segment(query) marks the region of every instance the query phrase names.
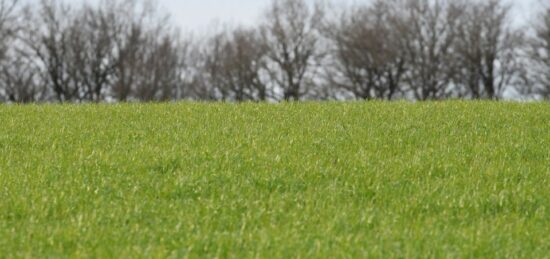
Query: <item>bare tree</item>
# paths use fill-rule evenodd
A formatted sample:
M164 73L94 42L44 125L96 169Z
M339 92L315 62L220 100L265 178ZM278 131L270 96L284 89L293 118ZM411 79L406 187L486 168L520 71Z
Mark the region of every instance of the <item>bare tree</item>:
M258 34L255 30L245 29L241 28L233 31L229 41L225 45L226 54L224 63L227 70L227 74L233 81L231 89L233 92L237 101L252 100L266 101L272 94L268 91L267 86L262 77L262 74L266 66L265 61L267 49L265 45L260 39Z
M82 5L75 8L54 0L43 0L38 13L34 15L37 19L29 26L24 39L45 72L47 85L58 101L90 101L97 102L112 99L122 101L130 100L163 101L175 99L180 95L181 83L182 44L177 33L171 27L166 17L158 15L153 2L132 0L104 1L97 5Z
M176 40L169 35L163 35L158 42L153 38L149 39L148 51L144 53L145 57L142 69L142 73L139 75L136 94L137 99L145 101L166 101L174 99L179 84L181 79L181 57Z
M456 46L457 56L461 69L457 84L462 85L467 89L471 98L480 98L497 99L501 98L507 87L511 86L521 70L521 65L518 52L522 44L522 34L511 25L510 7L499 0L488 0L471 2L466 7L467 11L459 26L458 40Z
M140 74L142 65L144 62L143 57L141 53L145 52L145 35L144 28L139 23L132 23L125 26L122 34L117 36L116 40L117 48L119 52L116 69L116 77L112 87L112 94L115 99L119 101L127 101L131 98L137 83L137 78Z
M57 100L61 102L82 101L82 91L80 83L72 77L70 71L72 64L70 60L74 53L71 48L70 39L74 37L71 33L80 33L79 31L71 28L75 20L70 7L54 0L42 0L38 10L28 14L29 16L24 36L22 38L44 70L45 78L44 84L51 90Z
M76 4L61 0L41 0L39 5L30 6L24 11L18 7L19 0L0 0L0 101L29 102L40 100L55 100L62 102L139 101L166 101L187 98L206 100L247 101L323 99L392 99L403 98L430 100L456 97L500 99L514 87L518 94L528 88L516 86L532 85L537 95L550 99L550 11L546 11L528 45L527 56L522 56L523 34L511 24L510 7L501 0L373 0L367 4L354 6L327 23L326 7L303 0L273 0L258 27L227 30L192 44L183 40L168 16L160 12L155 0L103 0L96 4ZM526 57L530 60L530 70L525 65Z
M14 23L15 18L14 15L15 10L19 1L17 0L0 0L0 61L6 57L8 50L10 42L14 36L17 29Z
M276 86L281 91L283 100L299 100L307 94L315 84L315 75L318 63L323 55L322 51L319 47L319 30L318 26L322 22L324 14L321 5L316 5L313 9L303 0L273 0L272 4L266 12L265 19L261 27L262 37L268 49L268 56L271 62L268 66L269 72Z
M9 65L2 66L0 70L0 89L3 89L5 99L10 102L17 103L28 103L40 101L46 99L46 90L42 85L42 79L40 71L28 57L21 53L19 53L14 57L9 59Z
M73 18L72 24L67 28L68 32L68 46L70 54L69 58L67 71L74 82L81 90L82 100L98 102L104 100L107 89L115 71L116 63L115 37L117 33L120 33L116 18L117 14L115 10L110 5L105 4L97 7L85 6L77 12L78 16Z
M451 82L455 76L456 70L453 60L453 45L457 38L457 26L463 13L463 5L458 1L439 0L435 1L427 0L406 0L402 1L393 1L393 7L395 11L393 17L396 33L401 36L398 37L399 47L403 49L407 65L407 72L405 76L406 86L414 98L418 100L441 99L448 97L452 94Z
M116 32L113 27L117 25L113 23L116 13L107 6L101 7L84 6L76 10L60 2L43 0L37 20L28 32L26 39L30 47L41 62L46 71L48 78L47 83L52 89L59 101L93 101L97 102L103 100L102 93L108 85L108 81L114 70L114 58L113 39Z
M197 68L199 72L195 79L196 88L201 89L196 93L200 94L203 99L210 100L220 100L227 101L231 100L232 89L237 87L234 83L231 74L227 70L232 68L227 67L228 56L225 49L230 40L228 35L223 32L221 33L217 33L206 39L205 43L199 44L203 47L199 47L197 59Z
M327 73L329 83L351 93L354 98L370 100L375 98L391 100L400 91L400 87L405 71L405 54L397 43L400 36L392 25L392 10L387 1L377 0L372 5L364 6L358 6L341 14L337 21L331 23L325 30L332 41L333 50L332 51L333 64Z
M119 26L118 33L114 36L117 53L114 78L112 88L112 93L115 100L122 101L136 100L147 101L166 101L183 97L183 81L184 63L188 44L181 41L178 33L170 24L169 17L159 14L154 2L145 2L138 5L136 1L127 1L114 7L119 15L117 17Z
M10 74L6 72L10 67L14 52L13 46L17 35L18 26L15 13L19 2L18 0L0 0L0 69L2 72L0 75L0 101L7 99L11 101L18 99L15 95L14 91L17 91L10 82L10 78L6 77Z
M265 101L271 96L264 81L263 76L267 49L259 37L258 33L252 29L238 28L229 32L217 33L206 42L205 46L202 50L202 60L200 68L202 77L200 81L204 89L210 89L211 93L207 95L219 99L230 101Z
M208 101L215 101L223 99L223 93L220 93L219 87L214 83L214 79L209 77L215 72L211 69L217 70L218 65L213 65L212 62L219 59L211 56L217 53L216 49L219 45L219 40L216 40L217 37L213 36L212 38L208 38L193 42L190 49L191 49L188 59L192 63L188 67L191 80L187 85L188 96L195 100Z
M535 28L535 35L530 41L528 48L528 54L532 64L530 73L529 74L529 79L535 94L547 100L550 100L550 8L548 8L543 13Z

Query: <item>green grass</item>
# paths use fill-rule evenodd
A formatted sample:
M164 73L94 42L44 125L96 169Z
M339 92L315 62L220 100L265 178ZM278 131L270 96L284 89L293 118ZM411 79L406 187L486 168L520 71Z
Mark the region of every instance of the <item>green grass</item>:
M264 104L177 104L74 106L0 106L0 257L137 258L141 257L322 258L372 257L387 258L547 258L550 253L550 105L478 102L447 102L443 103L317 103L272 105Z

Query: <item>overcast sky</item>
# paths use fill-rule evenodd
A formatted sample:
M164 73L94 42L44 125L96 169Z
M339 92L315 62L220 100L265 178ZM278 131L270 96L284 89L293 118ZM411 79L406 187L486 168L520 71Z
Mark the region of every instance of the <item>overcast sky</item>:
M216 23L228 22L233 25L240 24L252 24L260 18L262 11L269 5L270 0L159 0L160 4L164 6L172 14L172 18L181 25L184 30L200 30ZM343 3L350 3L355 0L334 0Z
M259 17L262 11L268 4L271 0L159 0L160 4L172 14L172 19L181 25L184 30L201 30L205 29L212 24L218 22L229 22L233 24L253 24ZM527 19L535 8L538 2L547 0L508 0L515 5L516 16L520 22ZM347 3L364 2L367 0L333 0L332 3Z
M207 29L208 27L217 23L223 23L227 22L234 25L241 24L252 24L257 21L263 10L271 0L158 0L164 11L171 13L172 19L185 31L201 31ZM515 5L515 12L518 21L526 21L532 14L532 10L535 10L539 2L549 0L507 0ZM365 2L369 0L333 0L330 2L340 4ZM98 0L67 0L67 2L78 1L94 2Z

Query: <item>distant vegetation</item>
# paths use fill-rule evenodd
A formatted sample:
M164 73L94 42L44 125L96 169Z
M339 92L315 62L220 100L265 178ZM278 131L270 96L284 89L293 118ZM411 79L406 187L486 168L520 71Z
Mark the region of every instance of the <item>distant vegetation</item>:
M186 100L242 102L247 101L346 100L371 100L514 99L519 100L550 99L550 8L541 2L540 13L529 22L530 27L520 28L513 23L512 6L502 0L372 0L350 6L338 6L337 0L332 4L309 4L304 0L273 0L255 26L225 26L208 35L194 36L180 32L167 16L157 10L155 2L144 0L114 0L95 5L58 0L42 0L29 6L18 0L0 0L0 102L18 103L39 102L138 102Z
M546 104L521 104L485 102L371 103L240 104L181 104L49 106L0 106L0 250L3 257L182 258L348 258L545 258L550 251L548 223L550 219L550 106Z

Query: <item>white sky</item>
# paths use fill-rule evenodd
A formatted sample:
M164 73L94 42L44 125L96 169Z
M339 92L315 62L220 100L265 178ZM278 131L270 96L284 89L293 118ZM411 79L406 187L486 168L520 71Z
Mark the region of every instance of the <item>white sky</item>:
M159 3L172 14L172 19L181 25L184 30L201 30L205 29L210 25L223 22L228 22L232 24L253 24L260 16L263 10L271 0L159 0ZM529 18L531 10L535 9L535 6L539 5L539 1L549 1L547 0L508 0L515 5L514 9L517 14L518 20L525 20ZM368 0L333 0L332 3L349 3L364 2Z
M201 30L205 29L209 26L227 22L233 25L243 24L248 25L254 24L261 16L262 12L269 4L271 0L159 0L160 4L170 11L173 20L180 24L184 30ZM334 0L333 2L350 3L357 0Z
M248 25L252 24L260 18L262 11L268 4L271 0L158 0L164 11L170 13L173 20L185 31L190 31L201 32L216 24L227 23L234 25L243 24ZM531 17L534 10L542 3L550 0L507 0L514 4L517 20L521 22L526 21ZM369 0L328 0L335 4L358 3L365 2ZM98 0L65 0L69 2L83 1L90 2L94 2ZM30 0L31 2L37 0Z

